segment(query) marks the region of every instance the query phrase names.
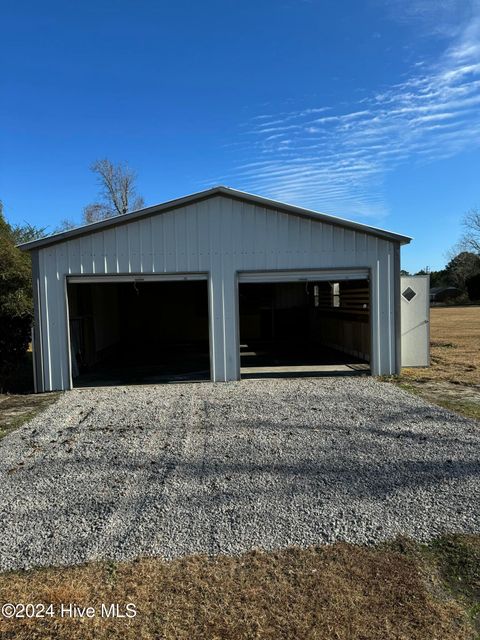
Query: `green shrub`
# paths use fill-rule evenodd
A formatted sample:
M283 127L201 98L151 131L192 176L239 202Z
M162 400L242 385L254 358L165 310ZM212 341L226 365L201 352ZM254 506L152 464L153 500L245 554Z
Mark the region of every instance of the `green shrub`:
M20 251L15 245L15 231L4 218L2 209L0 207L0 392L4 390L6 380L12 376L24 357L30 341L33 310L32 299L31 268L30 256Z

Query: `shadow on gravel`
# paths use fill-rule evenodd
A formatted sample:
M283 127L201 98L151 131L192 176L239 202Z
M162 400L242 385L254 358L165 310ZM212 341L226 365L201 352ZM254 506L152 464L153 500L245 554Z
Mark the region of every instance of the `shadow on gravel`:
M207 540L215 530L222 541L241 534L241 545L272 535L301 541L319 521L321 534L336 517L355 537L361 529L363 520L373 519L380 530L386 517L399 532L411 518L424 521L427 532L438 521L453 524L471 513L469 528L479 521L474 496L480 484L479 435L473 422L423 406L379 409L378 402L359 409L348 403L326 412L316 400L307 407L308 419L298 402L287 417L272 406L272 419L243 416L232 418L228 403L206 404L201 419L189 428L186 413L178 409L164 422L143 421L131 427L112 415L107 424L96 424L88 411L51 436L59 440L43 441L34 430L26 429L22 435L24 450L15 467L1 475L6 498L0 505L0 545L13 557L23 558L24 551L35 557L39 549L54 549L68 557L73 541L78 539L78 551L99 558L112 543L120 550L145 549L162 535L167 546L179 538L185 548L200 530ZM206 541L207 551L215 545Z
M283 492L290 497L297 483L300 492L315 493L322 499L339 494L374 498L383 497L403 489L422 489L434 486L439 483L468 478L480 478L480 460L473 455L460 459L449 458L432 460L379 460L378 453L371 457L371 448L365 446L336 453L335 460L329 461L323 450L321 459L311 454L293 462L287 459L292 456L264 451L267 461L239 460L235 453L229 452L229 460L223 459L217 450L211 458L208 454L202 460L189 461L166 453L164 457L136 462L118 458L110 462L101 456L95 461L90 458L86 469L86 461L81 459L64 460L60 463L50 460L39 460L35 465L19 467L9 478L15 482L14 475L22 485L31 476L38 478L72 477L67 508L74 506L75 502L84 500L86 495L105 495L105 488L117 489L121 500L122 480L141 473L145 483L137 487L135 492L141 498L142 491L149 493L150 484L154 485L160 500L163 486L172 475L179 472L191 486L192 498L196 502L195 490L198 484L218 480L221 486L207 495L202 495L201 501L209 502L214 497L218 498L226 491L230 497L246 494L251 497L256 494L281 496ZM255 457L263 457L260 446L255 452ZM106 495L106 502L114 497ZM413 457L421 455L418 450Z

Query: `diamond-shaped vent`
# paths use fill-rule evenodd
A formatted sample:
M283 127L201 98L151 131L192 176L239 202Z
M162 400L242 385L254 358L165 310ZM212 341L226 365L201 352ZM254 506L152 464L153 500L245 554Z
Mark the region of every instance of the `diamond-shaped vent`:
M408 287L403 291L402 296L409 302L416 296L416 292L410 287Z

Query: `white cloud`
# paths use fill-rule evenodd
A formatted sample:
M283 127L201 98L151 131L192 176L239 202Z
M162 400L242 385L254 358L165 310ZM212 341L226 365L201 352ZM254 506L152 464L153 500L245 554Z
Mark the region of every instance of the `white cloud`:
M382 193L382 185L385 174L406 161L431 162L480 146L480 1L470 4L475 10L469 21L434 65L423 61L413 65L410 77L361 100L342 112L337 112L329 105L317 105L292 112L255 116L246 126L244 141L236 153L244 158L229 175L220 177L219 182L232 182L244 189L323 210L351 215L380 217L388 212ZM426 20L435 9L434 2L426 1L412 4L406 3L414 15ZM455 0L441 2L443 15L450 15Z

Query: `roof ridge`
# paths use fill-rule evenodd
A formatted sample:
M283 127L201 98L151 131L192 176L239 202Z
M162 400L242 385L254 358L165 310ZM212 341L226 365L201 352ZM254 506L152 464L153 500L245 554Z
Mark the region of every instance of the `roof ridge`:
M28 251L59 243L74 237L85 235L114 226L124 224L153 215L159 214L219 195L222 195L259 205L327 223L348 228L405 244L409 243L412 238L403 235L343 218L290 204L285 203L225 186L218 185L213 187L155 205L115 216L111 218L88 224L42 238L18 245L21 250Z

